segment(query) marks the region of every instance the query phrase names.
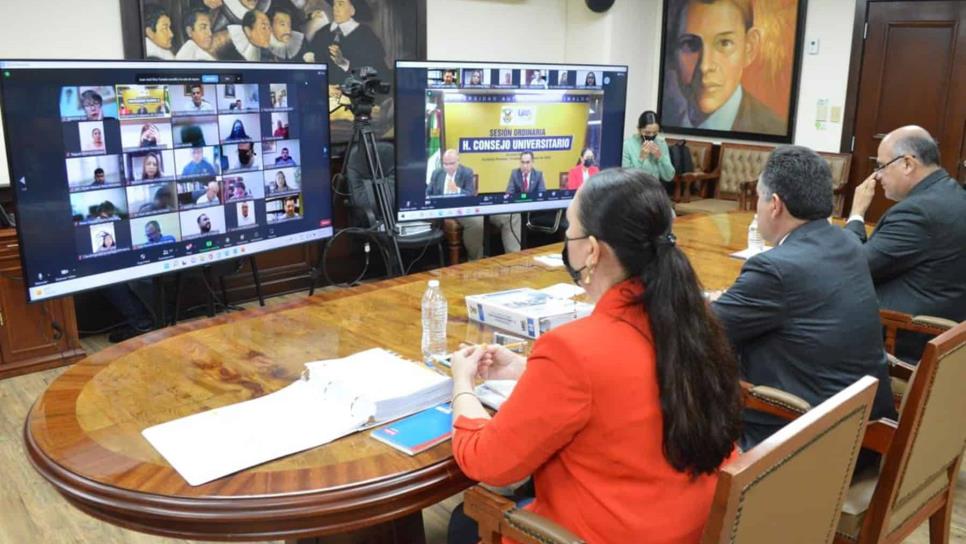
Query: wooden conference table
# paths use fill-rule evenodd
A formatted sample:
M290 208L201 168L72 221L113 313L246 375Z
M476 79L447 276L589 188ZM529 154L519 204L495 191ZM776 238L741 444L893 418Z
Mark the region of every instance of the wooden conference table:
M472 485L455 464L448 442L416 456L407 456L360 433L196 487L189 486L140 435L143 429L162 422L269 393L297 379L304 362L344 356L379 345L416 360L420 349L420 299L428 279L438 277L449 302L449 347L454 348L461 342L486 342L493 336L489 329L467 320L463 296L519 286L543 287L570 280L562 268L550 269L536 263L532 256L561 250L555 245L344 290L323 293L286 305L194 322L144 335L100 352L77 363L53 382L32 408L23 430L31 463L70 502L90 515L130 529L180 538L219 540L297 539L322 536L321 542L423 542L421 510ZM734 282L742 263L727 254L745 247L750 213L679 217L674 230L706 289L722 289ZM307 426L325 414L292 414Z

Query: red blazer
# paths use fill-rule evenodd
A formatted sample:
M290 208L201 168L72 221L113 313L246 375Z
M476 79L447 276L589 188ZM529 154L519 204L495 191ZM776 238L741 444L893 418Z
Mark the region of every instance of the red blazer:
M470 478L501 487L533 475L537 499L526 508L560 524L591 543L698 543L710 511L717 475L693 478L672 468L662 453L662 419L654 354L648 317L632 300L644 291L638 280L628 280L611 288L600 300L591 316L554 329L537 340L525 371L513 393L491 420L460 417L454 422L453 451L458 464Z
M582 165L576 165L568 172L566 189L570 189L577 190L583 183ZM596 166L591 166L588 170L588 178L601 170Z

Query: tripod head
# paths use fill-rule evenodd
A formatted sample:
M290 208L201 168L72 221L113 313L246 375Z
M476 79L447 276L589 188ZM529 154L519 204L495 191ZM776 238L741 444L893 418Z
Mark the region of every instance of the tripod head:
M363 66L357 70L353 69L350 74L340 86L343 95L350 99L350 104L346 107L354 114L356 122L367 122L371 116L377 94L388 94L391 88L389 83L384 82L378 77L378 73L373 67Z

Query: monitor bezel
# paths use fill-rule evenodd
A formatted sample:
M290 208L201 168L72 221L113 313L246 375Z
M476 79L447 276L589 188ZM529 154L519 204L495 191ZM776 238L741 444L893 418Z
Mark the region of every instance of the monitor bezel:
M121 68L170 69L202 70L207 67L213 70L224 70L226 66L239 69L323 71L328 84L328 66L323 63L279 63L236 61L184 61L103 59L14 59L0 58L0 104L3 104L5 71L9 69L57 69L72 68L109 69L113 65ZM309 242L319 242L333 237L335 233L334 222L334 200L330 204L332 218L328 226L316 230L322 230L324 234L307 240L273 247L268 247L240 256L223 257L205 262L192 263L175 270L155 272L133 276L127 279L35 298L31 297L31 289L28 279L30 274L24 251L23 231L15 226L17 238L19 263L26 303L31 304L48 302L132 280L148 279L199 268L208 265L226 262L239 258L251 257L277 249L291 247ZM4 138L4 145L8 160L7 168L10 179L11 200L18 211L17 223L19 223L19 198L11 160L11 138ZM0 128L5 135L9 133L6 108L0 115ZM98 273L105 274L132 269L139 265ZM331 155L331 139L327 144ZM331 175L331 158L330 154L329 170Z
M500 68L525 69L532 67L584 70L590 69L625 73L625 94L624 107L625 115L620 118L620 133L624 133L627 104L627 87L629 66L625 64L601 64L536 62L457 60L446 59L442 60L425 60L397 59L394 66L394 75L393 86L394 100L398 105L398 84L400 68L448 68L454 65L463 65L472 64L474 68ZM548 206L535 207L525 202L526 208L518 211L508 210L496 210L483 213L466 213L438 214L438 210L424 210L404 213L426 214L420 217L406 218L400 217L400 213L399 166L399 153L394 153L394 170L396 174L395 201L396 222L405 223L433 220L488 216L493 215L565 210L574 199L534 202ZM398 126L398 120L400 109L396 108L394 114L394 127ZM394 134L400 134L397 129Z

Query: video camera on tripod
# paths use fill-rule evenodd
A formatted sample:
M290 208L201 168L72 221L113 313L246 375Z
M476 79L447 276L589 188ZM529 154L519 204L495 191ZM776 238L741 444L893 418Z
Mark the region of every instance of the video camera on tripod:
M380 94L388 94L391 89L390 84L379 79L377 71L371 67L365 66L356 70L352 70L349 75L340 86L342 94L350 100L350 104L346 106L355 116L370 116L375 103L376 96Z

